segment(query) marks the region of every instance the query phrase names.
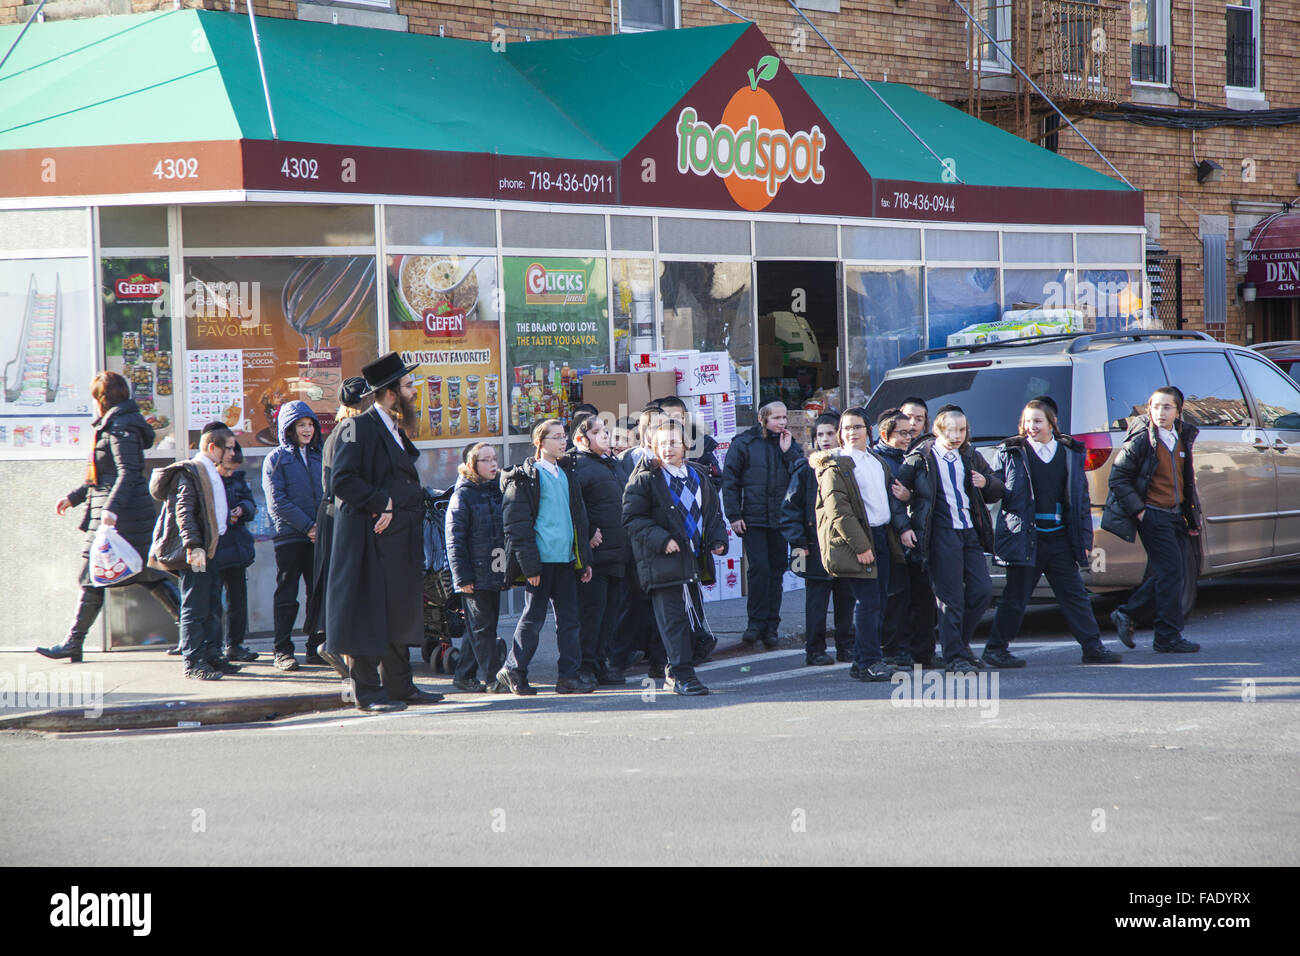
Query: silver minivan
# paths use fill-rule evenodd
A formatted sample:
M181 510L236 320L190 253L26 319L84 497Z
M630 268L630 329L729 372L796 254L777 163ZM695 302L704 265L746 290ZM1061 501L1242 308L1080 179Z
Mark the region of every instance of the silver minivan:
M1143 548L1100 530L1101 513L1107 494L1111 459L1156 387L1172 383L1185 394L1183 419L1201 429L1192 453L1205 523L1201 553L1190 552L1184 608L1194 605L1197 578L1277 564L1300 562L1300 386L1259 353L1246 348L1223 344L1200 332L1137 330L1045 336L915 353L886 375L867 403L871 419L909 397L921 397L932 411L947 403L960 405L968 416L971 440L991 461L998 442L1016 432L1025 401L1048 394L1059 406L1059 428L1085 444L1095 530L1092 567L1084 576L1087 587L1097 593L1132 588L1141 582L1146 564ZM998 590L1005 576L995 561L990 569ZM1035 597L1051 596L1045 583Z

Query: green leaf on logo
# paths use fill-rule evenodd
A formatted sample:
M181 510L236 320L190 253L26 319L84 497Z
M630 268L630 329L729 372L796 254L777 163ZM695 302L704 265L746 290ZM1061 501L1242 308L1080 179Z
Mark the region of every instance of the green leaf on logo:
M768 55L761 58L758 62L757 76L752 68L748 73L748 77L750 82L751 90L756 90L760 81L773 79L778 72L780 60L776 56Z

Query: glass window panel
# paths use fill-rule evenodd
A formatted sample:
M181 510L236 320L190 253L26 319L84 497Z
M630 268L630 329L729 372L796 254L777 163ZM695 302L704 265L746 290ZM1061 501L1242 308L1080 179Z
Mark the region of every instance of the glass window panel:
M996 232L957 230L942 230L928 229L926 233L925 253L928 261L940 260L953 261L998 261L998 237Z
M611 245L614 250L641 251L653 251L653 238L652 221L651 217L611 216Z
M1149 398L1156 388L1167 385L1165 370L1154 350L1109 361L1104 364L1104 380L1106 392L1108 427L1113 430L1126 430L1131 419L1146 413Z
M928 269L926 274L928 314L928 347L936 348L947 345L949 335L983 324L997 321L1000 316L998 285L998 270L994 268L972 268L968 269Z
M743 367L740 376L749 375L750 388L746 389L743 381L737 384L737 424L747 426L754 423L753 388L753 295L750 264L746 262L661 262L660 267L660 293L663 306L662 342L665 350L690 349L728 352L733 363Z
M1143 261L1142 237L1134 234L1081 234L1077 235L1077 261L1082 264L1091 263L1134 263Z
M102 207L99 212L100 243L102 248L165 248L168 244L168 214L166 206L121 206L117 207Z
M848 322L848 339L849 395L846 407L864 403L883 379L886 372L899 364L903 358L924 347L920 267L891 268L848 266L846 270L846 307Z
M185 206L182 211L182 233L185 247L191 249L269 247L374 246L374 206L253 206Z
M492 210L448 207L385 206L385 231L388 243L395 245L406 245L457 248L488 248L496 246L495 214Z
M755 226L755 236L756 254L761 256L816 257L833 258L837 256L835 225L776 222L758 222Z
M654 352L654 260L644 259L611 259L614 297L610 307L613 317L615 353L615 371L622 372L632 371L629 355Z
M59 249L84 250L90 246L89 218L85 208L18 210L0 210L0 250L54 250Z
M683 253L707 255L748 255L750 251L750 228L748 222L741 220L727 221L671 218L659 218L659 237L661 253Z
M1300 391L1292 381L1265 362L1238 354L1237 358L1239 367L1253 396L1263 427L1293 431L1300 430Z
M1249 414L1242 390L1225 354L1221 352L1166 352L1163 357L1168 370L1170 382L1184 393L1183 420L1199 426L1239 426L1249 423Z
M1004 312L1018 306L1028 305L1053 309L1065 308L1072 305L1073 295L1069 280L1070 270L1061 269L1057 270L1004 270L1002 300Z
M1032 233L1004 232L1003 237L1003 262L1059 263L1068 264L1073 262L1073 245L1069 233Z
M502 246L513 248L604 250L606 246L604 220L603 216L562 213L508 212L502 212Z
M898 229L894 228L845 226L842 230L843 256L847 259L915 260L921 259L920 229Z
M1144 325L1145 311L1143 295L1143 273L1138 270L1086 270L1080 272L1075 298L1077 306L1084 314L1084 327L1090 331L1118 331Z

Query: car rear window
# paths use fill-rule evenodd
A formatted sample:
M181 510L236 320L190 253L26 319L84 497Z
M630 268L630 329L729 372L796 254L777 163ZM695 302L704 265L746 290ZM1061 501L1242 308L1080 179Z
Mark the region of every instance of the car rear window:
M967 415L972 440L1000 439L1017 433L1023 407L1028 400L1043 395L1051 397L1057 403L1060 421L1069 423L1072 367L1066 365L1010 366L969 369L955 369L929 374L886 379L868 401L868 412L872 423L883 410L896 407L910 396L925 400L932 419L942 405L951 404L959 405Z
M1108 427L1112 430L1126 430L1131 419L1146 413L1150 396L1156 388L1167 385L1165 369L1154 351L1146 351L1107 361L1104 365L1104 383L1106 392Z

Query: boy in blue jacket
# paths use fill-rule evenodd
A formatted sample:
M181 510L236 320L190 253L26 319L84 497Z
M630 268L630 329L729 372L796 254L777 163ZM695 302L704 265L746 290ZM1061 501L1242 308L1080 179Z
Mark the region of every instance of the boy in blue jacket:
M257 510L244 471L238 467L245 461L242 450L236 441L233 453L217 468L223 480L228 509L227 532L220 537L212 565L220 573L226 613L224 652L227 661L250 662L258 658L258 654L244 647L243 642L247 632L247 594L246 569L255 561L255 543L250 527Z
M298 670L291 634L299 609L298 599L299 579L303 582L309 602L312 594L316 514L323 495L321 441L318 419L306 403L295 400L283 404L277 414L278 448L268 455L263 465L262 481L264 493L273 527L277 574L274 596L274 666L281 671ZM321 632L307 636L306 663L328 666L316 651L326 640Z

